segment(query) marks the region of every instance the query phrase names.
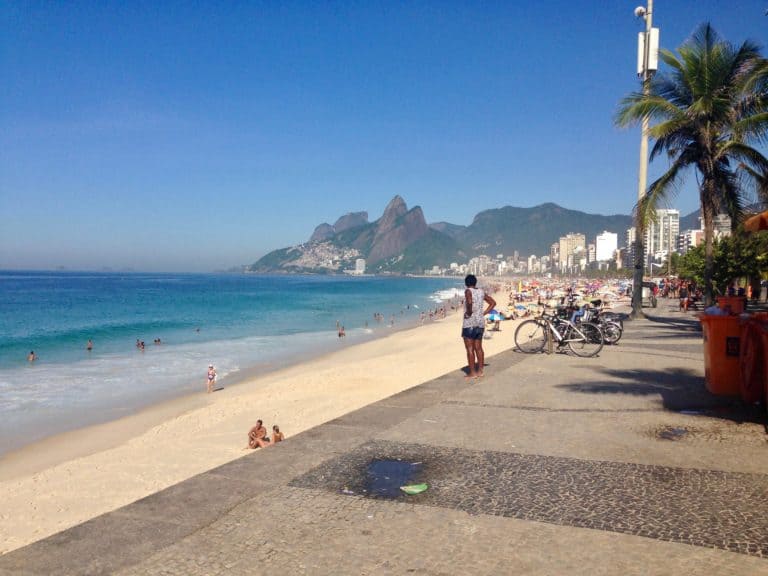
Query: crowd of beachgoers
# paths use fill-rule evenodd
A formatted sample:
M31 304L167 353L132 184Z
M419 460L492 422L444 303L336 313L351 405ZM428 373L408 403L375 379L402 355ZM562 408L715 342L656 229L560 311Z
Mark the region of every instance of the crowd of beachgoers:
M538 313L548 308L554 308L567 302L578 306L599 301L601 306L608 308L621 303L628 304L632 289L630 280L608 279L599 280L580 278L557 278L526 277L517 279L501 281L486 277L484 284L486 289L493 294L497 302L496 313L503 319L511 319Z

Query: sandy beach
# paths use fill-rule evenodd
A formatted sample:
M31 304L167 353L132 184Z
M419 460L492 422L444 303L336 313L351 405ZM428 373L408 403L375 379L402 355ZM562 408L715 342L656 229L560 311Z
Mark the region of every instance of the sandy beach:
M7 456L0 467L0 490L4 494L0 508L0 553L7 552L117 508L246 454L247 432L260 417L269 430L278 423L287 438L356 409L465 366L466 357L460 337L460 318L454 314L444 319L356 345L231 386L214 393L176 399L121 420L64 434ZM488 333L493 337L483 340L489 372L493 370L492 356L514 346L514 321L503 322L502 331ZM280 445L259 450L280 450Z

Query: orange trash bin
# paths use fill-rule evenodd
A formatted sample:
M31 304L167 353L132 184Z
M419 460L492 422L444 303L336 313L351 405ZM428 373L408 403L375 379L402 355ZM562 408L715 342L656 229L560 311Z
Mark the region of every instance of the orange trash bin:
M717 304L720 309L727 310L731 314L737 315L744 312L746 305L746 296L721 296L716 298Z
M721 315L701 315L700 320L702 325L704 340L705 383L707 390L716 395L739 395L741 383L740 364L741 329L739 316Z
M750 404L759 402L763 400L766 374L765 355L765 346L763 340L763 327L757 319L753 318L742 319L740 349L740 368L741 372L740 387L741 396L743 401Z
M768 378L768 324L761 323L759 327L762 338L763 348L763 356L764 364L763 373L767 380ZM768 382L764 381L764 391L765 395L764 400L765 403L764 406L768 407Z

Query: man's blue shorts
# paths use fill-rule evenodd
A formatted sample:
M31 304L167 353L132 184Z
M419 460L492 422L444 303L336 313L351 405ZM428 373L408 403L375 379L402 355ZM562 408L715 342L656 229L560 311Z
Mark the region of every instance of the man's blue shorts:
M472 327L468 328L462 328L462 332L461 335L463 339L477 340L481 340L483 338L484 328L480 327Z

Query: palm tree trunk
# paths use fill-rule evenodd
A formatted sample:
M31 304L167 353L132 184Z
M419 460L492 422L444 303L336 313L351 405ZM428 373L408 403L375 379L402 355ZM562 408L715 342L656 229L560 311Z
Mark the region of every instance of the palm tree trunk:
M704 226L705 254L704 287L705 308L711 306L714 301L714 292L712 280L713 276L714 258L714 208L711 203L705 200L707 183L702 184L702 196L701 201L703 222Z

